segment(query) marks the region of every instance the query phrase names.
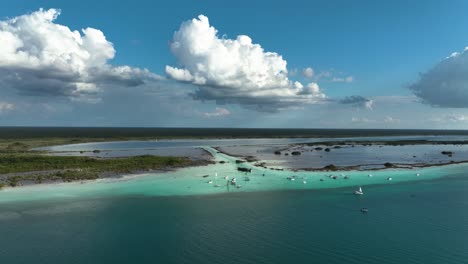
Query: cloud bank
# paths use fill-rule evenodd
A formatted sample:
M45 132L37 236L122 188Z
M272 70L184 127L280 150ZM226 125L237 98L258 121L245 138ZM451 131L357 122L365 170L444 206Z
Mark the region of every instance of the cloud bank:
M240 35L235 39L220 38L216 29L210 25L207 17L202 15L194 19L184 22L174 34L170 49L179 62L180 67L166 66L166 73L168 77L177 81L195 84L198 88L193 97L200 100L214 100L219 104L233 103L242 105L248 108L254 108L261 111L274 111L299 104L320 102L325 96L316 85L306 86L299 82L294 82L288 79L287 62L277 53L265 51L259 44L252 43L252 39L245 35Z
M420 79L409 87L423 102L437 107L458 108L468 108L468 47L461 52L456 52L436 65L431 69L425 73L421 74Z
M80 32L54 22L60 14L60 10L54 9L45 10L39 9L38 11L6 20L0 22L0 87L13 89L22 94L40 96L64 96L76 100L94 101L101 88L107 86L120 86L129 87L141 85L148 79L153 79L158 77L146 70L124 66L114 67L107 62L115 57L115 50L112 43L107 40L103 32L97 29L91 28L82 29Z

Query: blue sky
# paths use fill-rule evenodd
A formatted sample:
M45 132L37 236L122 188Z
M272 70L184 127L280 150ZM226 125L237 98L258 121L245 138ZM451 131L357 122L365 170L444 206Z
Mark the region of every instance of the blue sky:
M7 24L0 28L9 38L26 42L47 44L15 46L15 50L0 49L0 125L125 126L270 127L392 128L468 128L468 54L463 51L468 44L468 1L462 1L282 1L237 1L230 3L219 1L169 1L165 3L150 1L17 1L0 4L0 20ZM50 59L50 48L71 35L53 35L57 27L50 28L50 32L39 32L38 22L27 17L41 8L46 12L51 8L61 9L61 13L53 21L43 22L66 27L71 31L92 28L99 30L112 45L55 48L52 55L62 59L69 50L99 54L111 52L100 62L84 59L75 65L61 65ZM241 49L228 70L223 63L234 52L228 39L241 43L238 35L245 35L264 50L260 55L254 48ZM190 34L209 27L217 28L216 43L201 55L188 54L206 40ZM15 24L10 20L21 16L30 28L26 33L19 30L21 19ZM201 13L210 21L206 28L193 20L201 21ZM66 81L50 72L58 72L62 76L80 76ZM20 59L19 50L29 52L29 60ZM278 53L273 62L269 62L267 52ZM215 52L213 47L231 50L227 54ZM286 61L287 74L283 76L282 65ZM175 31L184 32L178 39L174 35ZM123 72L119 66L128 66L130 70ZM303 74L308 67L313 74ZM308 88L312 82L319 88ZM89 33L88 39L99 38ZM261 65L255 62L261 55ZM12 75L21 77L12 81ZM454 51L460 54L449 57ZM117 72L125 77L116 77Z

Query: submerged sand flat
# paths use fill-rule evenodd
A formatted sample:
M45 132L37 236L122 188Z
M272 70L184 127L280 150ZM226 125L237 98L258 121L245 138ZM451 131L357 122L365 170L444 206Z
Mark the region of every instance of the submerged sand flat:
M366 191L365 186L377 184L393 184L401 182L429 180L449 176L462 175L468 168L468 164L461 164L413 169L393 169L377 171L352 171L320 172L295 172L288 170L273 170L256 167L249 163L236 164L236 158L219 152L209 146L204 148L214 156L217 163L208 166L185 168L170 172L127 176L119 179L103 179L95 181L28 186L17 188L6 188L0 192L0 202L7 202L58 199L69 199L134 195L164 196L204 195L234 192L249 192L294 189L316 189L349 187L349 194L360 185ZM229 180L235 177L241 189L229 184ZM240 172L236 169L240 166L251 169L251 173ZM287 180L291 176L295 176L295 180ZM330 175L338 176L333 180ZM249 181L245 181L245 177L249 177Z

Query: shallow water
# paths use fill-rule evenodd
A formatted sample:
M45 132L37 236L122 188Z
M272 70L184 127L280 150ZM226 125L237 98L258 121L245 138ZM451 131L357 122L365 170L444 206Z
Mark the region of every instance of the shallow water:
M0 259L2 263L226 263L377 263L382 264L419 263L423 264L442 263L465 263L468 258L468 205L467 198L468 178L464 176L440 180L409 182L387 185L367 186L365 195L358 197L349 194L349 188L293 191L272 191L248 193L224 193L215 195L191 196L145 196L133 194L123 196L117 195L97 198L83 197L73 199L7 203L0 206ZM369 208L369 213L363 214L358 210L363 207Z

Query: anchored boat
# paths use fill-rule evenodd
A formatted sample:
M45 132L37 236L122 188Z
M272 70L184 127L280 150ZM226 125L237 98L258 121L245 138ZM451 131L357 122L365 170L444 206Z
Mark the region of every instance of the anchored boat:
M355 195L363 195L364 194L362 189L360 186L359 189L355 191L354 192Z

